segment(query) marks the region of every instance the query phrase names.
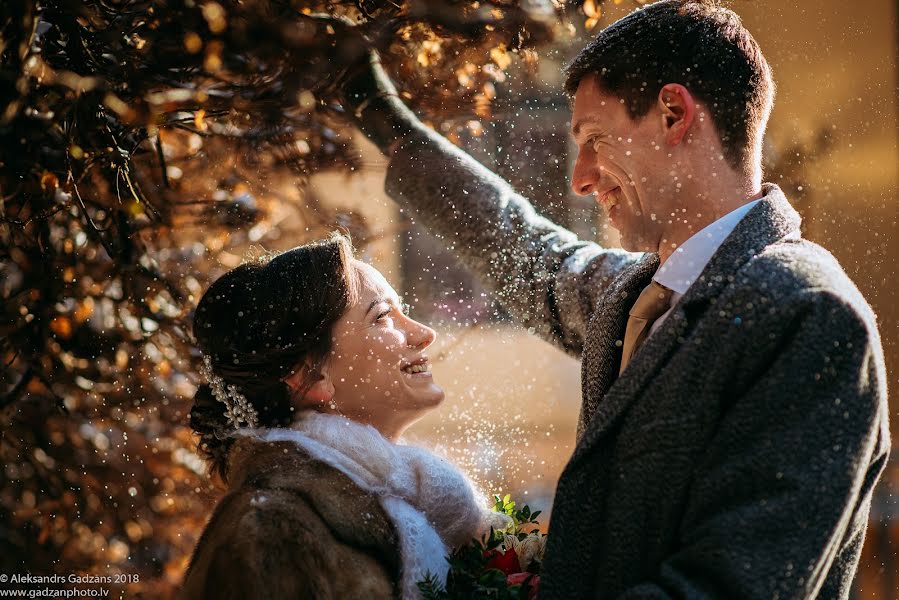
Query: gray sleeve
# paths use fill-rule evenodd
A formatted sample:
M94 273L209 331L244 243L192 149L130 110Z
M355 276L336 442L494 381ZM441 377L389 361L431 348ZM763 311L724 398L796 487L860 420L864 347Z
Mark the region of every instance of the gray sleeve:
M432 132L420 132L407 137L396 147L387 172L386 191L414 221L421 223L453 252L499 300L512 316L525 327L566 351L577 356L581 354L588 320L602 294L617 274L640 258L643 254L604 248L596 243L577 240L574 234L539 215L528 201L513 191L509 184L442 137Z

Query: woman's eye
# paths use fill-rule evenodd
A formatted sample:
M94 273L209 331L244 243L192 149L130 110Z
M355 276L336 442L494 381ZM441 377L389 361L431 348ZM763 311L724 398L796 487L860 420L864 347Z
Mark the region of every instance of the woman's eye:
M389 316L391 311L387 310L379 314L376 319L376 322L386 322L386 320L390 318Z
M402 303L401 306L401 311L404 315L408 316L409 315L411 310L411 306L407 303Z

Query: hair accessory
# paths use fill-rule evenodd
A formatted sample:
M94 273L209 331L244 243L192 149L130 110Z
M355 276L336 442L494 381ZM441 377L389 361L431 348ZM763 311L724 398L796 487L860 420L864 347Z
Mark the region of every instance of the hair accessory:
M258 426L258 416L256 411L243 394L239 392L233 384L226 385L223 379L212 371L212 361L210 355L204 355L200 371L201 375L206 378L216 399L224 404L226 408L225 415L231 425L236 429L241 428L241 422L246 423L247 427L254 428Z

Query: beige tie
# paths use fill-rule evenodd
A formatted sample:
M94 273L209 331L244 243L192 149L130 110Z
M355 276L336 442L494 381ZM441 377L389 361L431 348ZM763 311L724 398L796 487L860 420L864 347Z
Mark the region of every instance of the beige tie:
M648 335L653 322L668 310L673 291L653 281L643 290L629 313L623 345L623 351L619 375L623 372L639 346L641 345Z

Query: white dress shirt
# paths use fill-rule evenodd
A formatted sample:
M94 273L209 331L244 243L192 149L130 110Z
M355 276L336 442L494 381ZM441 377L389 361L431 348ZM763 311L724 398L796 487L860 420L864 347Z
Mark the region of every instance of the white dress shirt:
M668 309L653 324L648 335L654 333L669 315L679 300L700 275L714 254L740 221L759 200L755 200L743 205L715 221L692 236L677 248L674 252L659 268L652 280L674 291Z

